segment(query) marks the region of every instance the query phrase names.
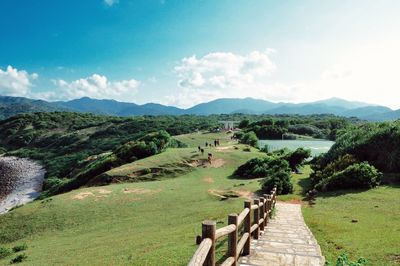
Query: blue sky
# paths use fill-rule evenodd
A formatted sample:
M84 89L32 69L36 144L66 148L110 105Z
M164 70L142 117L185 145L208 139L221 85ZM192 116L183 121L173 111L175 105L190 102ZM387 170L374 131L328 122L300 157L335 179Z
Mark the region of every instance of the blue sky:
M338 0L271 1L239 0L178 1L166 0L86 0L39 0L35 1L17 0L1 0L0 5L0 94L54 100L65 100L87 96L95 98L108 98L138 103L157 102L185 107L201 102L223 97L251 97L277 101L299 102L310 101L336 96L351 100L358 100L400 108L400 103L397 99L400 82L398 76L400 57L400 1Z

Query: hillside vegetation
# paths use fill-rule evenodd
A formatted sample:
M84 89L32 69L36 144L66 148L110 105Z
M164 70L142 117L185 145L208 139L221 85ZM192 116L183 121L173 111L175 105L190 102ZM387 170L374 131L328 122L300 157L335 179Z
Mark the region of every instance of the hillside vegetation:
M356 123L360 123L362 122L356 119L351 119L329 115L312 115L308 116L290 115L286 116L282 115L280 116L272 116L257 120L247 119L242 120L239 126L243 131L243 133L250 132L254 132L259 139L280 139L284 138L289 139L295 139L298 135L302 136L306 136L323 139L335 140L337 132L348 127L350 125Z
M193 116L185 116L175 117L169 116L124 118L92 115L88 114L59 112L51 113L38 113L19 115L0 122L0 149L9 154L38 160L43 163L47 171L45 186L47 192L57 193L60 186L66 186L65 191L87 183L90 179L115 166L163 151L163 147L157 147L156 141L163 140L162 146L171 144L169 134L174 135L191 132L197 130L208 129L217 125L217 119ZM122 149L129 150L134 146L142 152L127 156ZM166 133L155 137L144 137L165 128ZM71 185L70 179L78 180ZM179 143L172 143L172 146L179 146ZM105 168L101 169L102 164Z
M196 249L195 240L196 235L201 234L201 220L212 219L218 221L218 227L225 226L227 214L242 211L243 201L257 191L259 186L258 180L239 180L230 177L237 165L262 154L253 149L249 152L243 151L245 147L231 140L227 133L212 134L193 133L179 136L175 138L188 144L187 148L168 148L165 152L124 165L107 172L107 175L128 176L134 173L138 179L149 174L137 172L146 168L165 168L175 177L151 182L113 184L106 186L79 189L28 204L0 217L0 245L8 248L25 243L28 247L25 252L27 259L20 265L52 265L56 264L73 265L186 265ZM196 147L216 138L221 140L221 147L207 148L203 156ZM214 162L210 165L205 162L209 152L214 154ZM227 247L225 242L222 246L218 248L218 256L222 256ZM0 264L8 264L12 256L0 260ZM181 173L183 163L188 169Z
M314 172L311 177L315 188L319 190L351 189L370 188L379 185L381 181L382 174L400 174L400 120L395 122L375 123L371 123L350 127L340 132L336 142L329 151L329 152L315 159L313 163L313 168Z

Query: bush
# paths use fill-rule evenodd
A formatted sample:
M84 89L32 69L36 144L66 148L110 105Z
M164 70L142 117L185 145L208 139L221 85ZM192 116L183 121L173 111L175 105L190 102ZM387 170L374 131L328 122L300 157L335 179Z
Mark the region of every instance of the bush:
M10 261L10 264L13 264L22 262L27 259L27 255L23 253L23 254L18 255Z
M4 247L0 247L0 259L2 259L12 254L12 251L9 249Z
M243 135L239 140L240 143L246 144L254 147L258 147L258 139L256 135L253 131L251 131L244 134Z
M346 253L343 253L339 255L336 261L335 266L364 266L368 265L368 261L362 257L360 258L356 261L351 261L348 257ZM329 266L333 265L329 262L326 262L326 266Z
M288 171L280 170L281 171L274 172L270 172L268 176L260 181L261 185L263 191L269 193L275 186L277 189L277 193L280 194L287 194L292 192L293 190L293 186L291 182L290 181L290 174Z
M315 185L319 183L322 179L328 178L334 174L336 172L337 172L341 171L354 164L354 163L358 163L358 161L354 156L349 154L344 154L346 155L341 156L332 162L327 165L323 168L321 168L321 164L320 162L323 158L322 156L318 156L313 159L311 163L312 163L311 167L312 165L313 172L310 176L312 184Z
M314 187L318 190L325 191L330 191L340 189L350 189L371 188L379 185L382 174L374 167L369 165L366 161L361 163L356 163L347 167L347 168L341 171L335 173L331 176L322 180Z
M18 252L25 250L28 248L27 244L24 243L24 244L19 245L15 246L12 248L13 252L17 253Z
M234 175L243 178L247 179L258 178L266 176L267 172L268 164L267 166L268 162L265 158L253 158L248 161L244 164L240 166L235 170Z
M254 158L250 160L244 164L238 167L234 174L239 177L249 179L254 178L258 178L265 177L260 181L263 192L264 191L269 193L272 188L276 186L278 194L287 194L292 192L293 187L290 181L290 170L288 162L284 159L279 157L270 156L262 158Z
M289 165L292 171L296 171L298 166L299 166L304 163L305 160L311 156L311 150L302 148L299 148L294 151L289 153L285 156L285 158L289 163Z

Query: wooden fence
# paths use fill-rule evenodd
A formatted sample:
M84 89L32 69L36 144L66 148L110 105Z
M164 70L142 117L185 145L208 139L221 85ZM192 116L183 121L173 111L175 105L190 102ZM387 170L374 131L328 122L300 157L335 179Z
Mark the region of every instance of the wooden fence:
M216 229L216 222L207 220L202 222L202 231L201 242L199 246L188 265L191 266L215 266L216 264L215 253L216 241L221 238L227 235L228 237L228 251L227 258L221 265L223 266L238 265L238 260L240 256L245 256L250 254L250 242L251 238L258 239L261 233L267 225L272 211L275 206L276 200L276 188L274 188L269 195L265 194L252 202L248 200L244 202L244 209L239 215L235 214L230 214L228 217L228 225L222 228ZM239 230L243 222L244 224L241 231ZM237 239L240 234L241 236L240 240Z

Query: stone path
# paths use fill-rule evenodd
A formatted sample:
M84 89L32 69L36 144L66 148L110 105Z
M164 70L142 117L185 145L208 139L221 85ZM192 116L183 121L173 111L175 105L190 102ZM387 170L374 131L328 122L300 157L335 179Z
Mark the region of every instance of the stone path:
M304 221L301 211L301 205L287 203L277 202L276 205L277 212L275 217L270 221L265 229L264 233L260 236L258 240L252 240L251 245L251 251L249 256L242 257L240 260L240 265L245 266L260 266L264 265L273 266L277 265L294 266L314 266L324 265L325 260L321 253L320 248L316 240Z

